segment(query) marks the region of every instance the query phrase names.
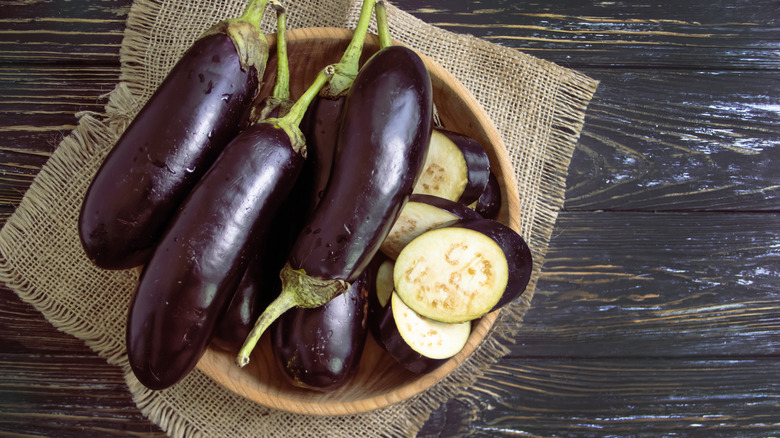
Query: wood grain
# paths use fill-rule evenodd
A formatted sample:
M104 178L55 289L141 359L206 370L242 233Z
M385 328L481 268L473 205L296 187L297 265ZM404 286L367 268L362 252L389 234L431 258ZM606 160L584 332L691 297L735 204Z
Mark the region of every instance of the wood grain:
M501 0L485 0L478 2L455 2L400 0L393 3L427 22L455 32L468 33L495 43L519 48L538 57L575 68L606 66L638 68L678 68L727 70L740 69L777 69L776 43L780 28L777 23L777 4L769 0L738 0L716 2L689 0L682 3L672 0L621 2L508 2Z

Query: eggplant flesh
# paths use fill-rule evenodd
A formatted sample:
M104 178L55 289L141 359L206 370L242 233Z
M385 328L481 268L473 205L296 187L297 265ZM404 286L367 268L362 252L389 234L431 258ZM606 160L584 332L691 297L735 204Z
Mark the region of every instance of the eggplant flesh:
M489 179L490 173L490 165L488 156L483 146L471 137L450 130L442 129L438 130L456 144L463 155L467 166L467 184L458 201L459 202L467 205L475 202L484 191Z
M458 202L432 195L422 194L412 194L381 246L381 251L389 257L396 258L405 245L421 234L432 229L453 224L463 219L480 217L477 212L465 205Z
M447 359L434 359L423 355L411 348L401 336L398 330L396 322L393 314L392 302L388 304L383 310L379 324L379 329L380 337L377 342L383 349L389 353L392 358L406 369L416 374L423 374L433 371L447 361Z
M127 269L144 264L177 208L222 150L237 133L242 114L255 96L258 86L257 69L253 66L243 69L232 39L222 33L214 33L197 40L181 58L125 131L109 153L89 187L80 212L79 233L87 257L100 267L107 269Z
M151 389L161 389L171 386L192 370L209 344L216 324L225 310L250 260L252 248L264 244L258 238L267 227L286 198L302 167L303 157L292 148L289 137L283 130L266 123L259 123L242 132L225 150L183 203L143 271L128 314L127 345L131 368L140 382Z
M421 58L410 49L399 46L392 46L381 50L368 61L359 72L346 99L341 120L331 175L320 202L294 244L289 263L293 269L303 269L307 275L314 278L353 281L369 264L410 195L424 163L432 128L432 89L429 75Z
M308 309L302 308L291 309L281 316L271 328L273 342L272 346L277 364L292 384L305 388L322 391L328 391L338 388L356 374L368 333L367 325L369 284L373 281L370 271L366 271L343 294L336 297L321 307Z
M491 310L496 310L508 304L521 296L525 291L530 280L534 265L531 250L524 238L509 226L495 220L487 219L466 219L453 225L453 227L460 227L476 231L490 237L501 248L509 266L509 276L504 293Z

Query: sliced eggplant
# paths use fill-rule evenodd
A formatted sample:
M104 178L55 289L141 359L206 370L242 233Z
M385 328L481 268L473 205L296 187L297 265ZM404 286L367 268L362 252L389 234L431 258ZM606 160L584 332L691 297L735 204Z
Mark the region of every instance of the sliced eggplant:
M369 267L374 272L373 281L369 285L368 312L368 324L369 330L377 342L381 344L380 328L380 324L384 310L388 305L394 288L393 283L393 271L394 261L386 257L382 254L378 254L375 259Z
M485 219L467 219L452 226L429 231L416 238L404 248L396 261L394 272L394 286L402 300L419 314L438 321L454 323L472 320L502 306L518 297L525 289L530 278L532 263L531 253L526 243L514 230L496 221Z
M468 205L476 201L483 192L489 178L490 168L488 157L483 147L470 137L437 127L432 133L430 146L423 173L415 186L414 193L433 195Z
M480 217L476 211L469 208L463 204L433 195L413 194L410 198L382 244L381 251L389 257L396 258L402 249L413 239L426 231L455 223L463 219Z
M489 219L497 219L501 206L502 199L500 186L497 178L492 171L489 176L488 184L486 186L482 194L474 204L474 210L483 217Z
M422 317L404 304L397 294L393 292L391 301L385 309L380 324L380 345L401 365L409 371L419 374L431 372L446 362L448 358L458 353L463 347L467 341L471 331L471 323L448 324L435 321Z

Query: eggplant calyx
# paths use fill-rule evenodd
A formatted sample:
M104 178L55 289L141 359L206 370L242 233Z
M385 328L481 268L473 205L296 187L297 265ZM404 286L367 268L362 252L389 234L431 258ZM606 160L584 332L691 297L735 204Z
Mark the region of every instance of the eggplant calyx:
M282 281L282 290L280 294L257 319L253 328L247 337L236 358L236 362L239 367L245 367L249 362L249 356L263 334L270 326L275 321L285 312L293 307L314 308L324 305L335 297L345 292L350 286L348 282L338 279L333 280L321 279L309 276L302 270L295 270L288 264L280 271L280 277Z
M204 33L201 38L210 35L220 33L227 35L233 43L239 56L239 61L243 71L248 71L252 66L256 70L258 81L261 84L269 55L269 47L268 42L259 25L266 7L268 0L251 0L241 17L222 20L215 24Z

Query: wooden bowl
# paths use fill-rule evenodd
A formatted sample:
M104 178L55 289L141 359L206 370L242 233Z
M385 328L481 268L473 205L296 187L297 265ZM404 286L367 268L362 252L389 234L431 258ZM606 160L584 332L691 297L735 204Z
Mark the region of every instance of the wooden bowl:
M464 349L431 373L419 375L409 372L395 362L369 335L356 376L343 387L333 392L323 393L299 388L289 384L273 359L268 333L259 342L247 367L239 368L234 361L236 356L214 348L209 348L197 367L231 391L266 406L295 413L315 415L338 415L355 414L389 406L421 393L443 379L470 355L488 333L497 317L496 311L475 322L473 331ZM447 128L468 135L480 142L487 150L493 170L501 184L503 203L498 220L519 231L519 202L513 170L506 150L500 136L489 118L468 90L438 64L421 55L430 71L435 100L442 124ZM291 77L291 94L295 99L310 85L319 71L327 65L337 62L351 39L352 31L334 28L308 28L288 31L288 48ZM378 40L371 35L366 41L364 53L365 59L378 50ZM276 66L275 58L270 58L264 88L271 89ZM275 36L269 36L270 47L275 47Z

